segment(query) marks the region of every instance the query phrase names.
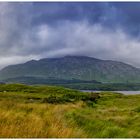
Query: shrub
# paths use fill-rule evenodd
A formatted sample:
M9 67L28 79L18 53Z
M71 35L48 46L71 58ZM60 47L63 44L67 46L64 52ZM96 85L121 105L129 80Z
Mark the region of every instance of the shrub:
M140 106L139 106L135 108L134 111L138 113L140 112Z
M49 96L51 97L45 98L43 99L43 103L52 103L52 104L56 103L60 103L60 99L58 97L54 96Z
M89 97L90 102L91 101L95 101L100 98L100 97L99 93L91 93Z

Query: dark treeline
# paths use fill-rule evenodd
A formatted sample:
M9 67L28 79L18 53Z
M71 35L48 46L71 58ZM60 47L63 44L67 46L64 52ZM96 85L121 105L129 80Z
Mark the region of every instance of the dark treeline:
M132 84L134 83L102 83L98 84L94 83L95 84L89 83L79 83L81 84L77 83L76 84L72 83L74 84L63 84L63 85L61 84L59 85L69 88L83 90L94 90L109 91L113 91L126 90L130 90L128 91L132 90L133 91L140 90L140 83Z
M8 79L2 82L9 83L19 83L31 85L52 85L61 86L73 89L84 90L96 90L109 91L126 90L140 90L140 83L102 83L95 80L90 81L75 79L68 80L64 79L58 79L51 77L47 79L31 77L16 77L18 78L14 78Z

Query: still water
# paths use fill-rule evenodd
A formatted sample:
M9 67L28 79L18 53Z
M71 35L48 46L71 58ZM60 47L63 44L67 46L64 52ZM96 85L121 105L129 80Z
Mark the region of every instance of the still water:
M109 91L107 92L112 92L121 93L127 95L131 95L140 94L140 91ZM81 90L79 91L86 92L97 92L95 93L103 92L103 91L89 90Z

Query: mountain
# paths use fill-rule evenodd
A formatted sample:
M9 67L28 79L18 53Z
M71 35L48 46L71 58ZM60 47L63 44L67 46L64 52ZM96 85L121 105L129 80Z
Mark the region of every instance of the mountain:
M32 60L22 64L12 65L6 67L0 71L0 80L6 81L6 79L12 79L12 80L17 78L28 77L43 79L51 79L49 78L55 79L59 79L70 80L75 79L87 81L94 80L99 82L120 83L140 83L140 69L134 67L130 65L120 62L108 60L102 60L90 57L82 56L64 56L66 57L56 58L47 58L38 60Z

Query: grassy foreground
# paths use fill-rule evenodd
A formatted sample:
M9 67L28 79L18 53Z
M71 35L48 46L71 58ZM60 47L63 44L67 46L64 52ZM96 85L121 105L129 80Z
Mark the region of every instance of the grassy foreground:
M16 84L12 85L0 85L0 137L3 138L140 138L140 95L124 95L116 93L104 92L100 93L100 98L96 98L94 101L94 97L98 97L90 93L82 93L78 91L67 89L61 87L41 86L29 86Z

